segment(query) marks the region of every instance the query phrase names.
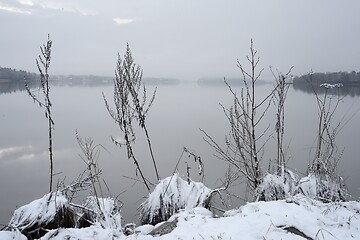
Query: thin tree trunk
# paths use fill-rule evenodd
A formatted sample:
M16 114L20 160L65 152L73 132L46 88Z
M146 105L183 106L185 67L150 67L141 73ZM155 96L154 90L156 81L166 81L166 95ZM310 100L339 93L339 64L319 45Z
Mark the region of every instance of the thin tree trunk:
M157 179L157 180L161 180L160 179L157 167L154 156L152 148L150 139L147 128L146 127L144 123L143 128L145 132L149 148L150 153L152 160L156 175Z

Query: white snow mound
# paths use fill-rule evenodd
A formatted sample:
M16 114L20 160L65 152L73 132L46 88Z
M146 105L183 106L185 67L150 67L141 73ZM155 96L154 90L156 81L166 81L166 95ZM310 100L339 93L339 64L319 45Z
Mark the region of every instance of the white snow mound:
M28 204L21 207L15 210L9 224L9 227L22 230L28 228L37 224L45 224L52 221L58 210L64 208L68 206L68 201L66 197L60 192L53 192L45 195L41 198L33 201Z
M181 209L192 209L196 207L206 207L209 205L210 197L212 190L206 187L203 183L191 181L192 180L186 181L179 177L177 173L172 176L164 179L158 184L145 202L141 206L141 217L143 223L148 223L155 224L157 223L156 219L164 221Z

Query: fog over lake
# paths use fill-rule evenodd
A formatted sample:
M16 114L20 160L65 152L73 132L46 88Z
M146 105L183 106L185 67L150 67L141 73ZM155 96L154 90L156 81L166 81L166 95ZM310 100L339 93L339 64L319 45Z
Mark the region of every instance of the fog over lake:
M81 152L74 134L77 129L81 137L92 137L96 144L101 144L101 153L98 162L103 172L102 176L109 187L111 196L117 196L123 203L122 214L124 222L137 221L137 208L147 195L145 187L131 178L136 178L135 166L126 158L126 149L117 147L112 143L111 138L121 137L120 131L106 110L102 92L112 104L113 88L110 84L92 87L76 86L55 86L50 89L53 106L53 118L55 123L54 136L54 169L57 174L56 181L65 179L66 184L72 181L87 167L79 156ZM201 156L205 166L205 184L212 189L221 186L227 167L226 163L214 157L214 151L203 139L204 135L199 129L203 129L220 144L224 145L224 137L229 131L227 120L219 103L229 107L233 98L225 85L204 86L194 82L183 82L178 84L158 86L155 102L148 115L147 124L161 177L164 178L171 175L182 153L184 146ZM0 94L0 190L0 224L7 224L13 211L18 207L42 196L48 192L49 170L47 131L47 124L43 109L34 103L24 90ZM300 175L306 173L306 166L314 155L313 150L317 127L317 109L316 100L313 94L297 90L290 86L285 105L285 142L289 149L286 154L289 159L288 166ZM345 179L350 193L355 199L359 199L360 166L359 155L360 132L359 95L343 96L333 123L341 120L345 125L337 135L337 144L344 152L339 164L339 172ZM140 133L134 148L145 174L152 182L156 180L146 143ZM185 154L181 159L178 168L180 175L186 176L186 161L190 166L191 177L197 181L201 179L197 174L197 164ZM268 160L276 157L275 139L270 137L263 159L265 170L268 166ZM275 120L274 110L270 109L261 127L265 128L270 125L268 133L274 132ZM272 90L273 84L257 85L256 95L260 98L267 95ZM244 186L233 186L231 191L245 200ZM147 88L149 94L156 88L152 85ZM233 208L239 206L240 202L233 202ZM78 198L86 196L87 192L82 192ZM240 85L233 88L240 92ZM107 190L103 189L104 194L110 194Z

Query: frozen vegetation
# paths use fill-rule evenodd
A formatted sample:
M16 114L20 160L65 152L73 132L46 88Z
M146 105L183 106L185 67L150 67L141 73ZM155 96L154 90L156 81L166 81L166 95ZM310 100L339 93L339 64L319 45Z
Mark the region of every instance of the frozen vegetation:
M176 212L166 221L160 222L154 226L146 224L140 226L130 225L120 226L120 214L113 201L105 201L99 198L100 210L94 198L88 199L86 206L93 206L95 212L99 211L90 226L81 228L74 227L68 228L61 227L46 230L46 234L39 238L44 240L89 239L136 239L140 240L155 239L245 239L250 240L267 239L281 239L286 240L295 239L360 239L360 202L336 202L326 203L298 194L283 200L263 202L263 201L249 203L239 208L225 212L222 217L215 217L212 212L205 208L196 206L194 199L190 200L193 205L185 207ZM11 229L0 232L0 239L8 239L21 240L27 237L20 232L26 227L33 226L35 222L48 223L54 220L60 208L66 207L68 203L64 196L52 194L50 199L48 195L16 210L10 224ZM186 193L189 189L206 190L202 187L198 189L195 184L189 184L185 181L180 179L182 185L173 184L175 192ZM152 203L145 202L154 216L158 214L159 202L152 199ZM189 201L188 196L180 196L179 205L184 204ZM168 181L164 181L157 186L162 187ZM166 202L174 203L172 199ZM153 192L159 194L158 189ZM198 200L202 198L200 193ZM155 195L150 195L149 199Z
M212 191L203 184L198 182L191 181L191 180L186 181L179 177L178 174L174 174L174 175L163 180L158 184L145 202L141 206L141 223L150 223L154 225L170 217L181 209L186 209L184 210L192 209L196 207L202 207L209 208L210 206L211 195Z

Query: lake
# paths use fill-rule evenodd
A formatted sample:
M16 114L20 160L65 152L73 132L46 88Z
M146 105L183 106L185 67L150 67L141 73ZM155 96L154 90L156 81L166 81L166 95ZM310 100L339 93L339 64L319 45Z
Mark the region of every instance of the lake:
M137 221L137 208L148 193L143 185L135 181L136 175L135 167L126 156L126 149L115 146L111 140L121 136L121 132L109 115L105 107L102 92L111 104L113 87L108 85L90 87L78 86L54 86L51 90L55 128L53 133L54 149L55 181L64 180L66 184L74 180L86 167L80 156L81 152L75 137L76 129L82 137L92 137L96 144L101 144L98 163L103 172L102 177L106 182L110 190L103 189L104 194L116 197L123 202L122 214L124 222ZM158 86L155 102L148 115L147 124L161 177L164 178L171 175L182 153L184 146L201 156L205 166L205 184L212 189L221 186L228 165L215 157L213 149L203 140L204 135L199 129L203 129L219 143L224 145L224 137L229 131L228 124L219 102L228 107L232 99L230 92L224 85L206 86L191 82ZM13 211L17 208L48 193L49 171L47 132L47 122L43 109L33 102L24 90L0 94L0 224L8 224ZM296 90L290 87L285 108L285 142L289 147L287 154L289 167L300 175L305 173L307 165L312 158L317 128L317 107L314 94ZM343 96L334 121L335 123L343 118L342 123L346 123L337 136L337 146L346 148L339 164L339 172L345 179L353 199L359 199L360 165L359 157L360 151L360 129L357 125L360 121L359 95ZM155 181L155 176L142 133L138 132L138 137L135 147L135 151L145 174L150 180ZM197 174L197 164L185 154L181 157L177 172L186 177L186 165L190 166L191 177L197 181L201 178ZM276 158L275 139L271 137L263 158L265 170L269 161ZM275 127L275 116L271 109L264 120L262 127L269 126L269 134ZM271 83L257 86L257 96L264 96L271 91ZM240 185L230 188L233 193L244 199L244 187ZM228 207L235 208L240 205L241 201L234 202ZM88 192L83 192L78 195L79 202ZM148 93L154 90L154 86L148 86ZM240 86L235 86L234 89L240 90Z

